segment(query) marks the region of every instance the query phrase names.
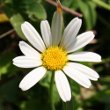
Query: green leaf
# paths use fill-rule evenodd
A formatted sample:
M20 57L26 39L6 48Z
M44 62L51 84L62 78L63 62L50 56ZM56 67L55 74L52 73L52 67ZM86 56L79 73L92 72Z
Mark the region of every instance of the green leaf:
M42 85L37 84L29 90L25 92L20 91L24 94L22 94L23 96L24 98L25 96L25 100L20 101L20 110L50 110L49 95L47 88L40 86Z
M68 0L70 1L66 0L63 0L62 3L63 5L72 9L76 10L78 7L78 1L76 0Z
M70 1L66 0L63 0L62 3L64 6L70 7L73 1L74 0L68 0ZM77 0L75 0L75 1L76 1Z
M8 53L0 55L0 76L4 74L12 73L8 75L12 75L14 72L15 74L17 70L13 64L12 66L12 59L13 59L15 55L13 53L9 53L8 51ZM13 70L14 70L14 71L13 72Z
M7 80L4 84L3 82L1 86L0 84L0 99L7 101L15 103L13 102L15 102L19 99L19 95L17 94L19 94L18 83L19 81L17 77L16 78L12 78L8 79Z
M15 30L19 36L21 38L25 40L26 39L21 30L21 25L24 21L23 17L22 17L19 13L14 15L10 18L10 22Z
M12 3L13 0L4 0L4 3Z
M105 3L106 2L104 2L100 0L92 0L93 2L102 7L105 9L110 10L110 5Z
M73 1L70 8L74 9L75 10L79 9L78 8L78 2L80 1L76 0L73 0Z
M46 12L43 6L40 4L36 2L34 3L33 1L31 4L27 4L26 12L31 20L36 21L38 19L43 20L41 19L46 19L47 17Z
M106 92L106 90L98 92L96 98L100 101L104 103L110 103L110 93ZM108 91L108 90L107 89L107 91Z
M91 18L92 27L95 26L97 18L96 7L96 6L93 2L89 1L87 3L90 10Z
M96 16L95 5L90 1L86 2L86 3L83 1L79 0L78 4L79 2L79 7L84 16L84 17L86 24L87 29L89 30L93 28L96 22Z
M14 4L13 2L14 6L12 7L16 8L17 5L18 7L17 9L19 12L20 13L28 14L26 15L33 21L35 21L45 19L47 18L47 15L45 10L43 6L40 2L41 1L33 0L23 0L19 2L19 0L14 0Z
M50 110L49 107L49 103L48 106L46 100L42 99L41 101L41 98L34 98L27 101L23 102L22 101L21 109L19 110ZM41 96L41 94L38 95Z

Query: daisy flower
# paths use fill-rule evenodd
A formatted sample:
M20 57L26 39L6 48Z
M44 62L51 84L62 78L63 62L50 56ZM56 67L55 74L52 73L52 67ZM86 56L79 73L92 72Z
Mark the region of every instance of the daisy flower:
M33 86L46 75L46 70L54 71L54 77L56 86L59 94L61 98L64 102L69 101L71 98L71 92L69 82L66 76L67 76L74 80L82 86L88 89L91 85L90 79L95 81L98 80L99 76L96 71L95 71L88 67L82 64L76 62L79 62L77 61L84 62L100 62L101 60L101 56L95 53L91 52L77 52L78 49L80 49L85 46L90 42L92 41L94 37L94 33L91 31L85 32L77 36L77 35L82 23L81 19L77 18L72 19L70 23L67 26L62 33L62 17L60 8L58 8L56 13L54 14L51 29L48 22L49 21L45 20L41 21L40 28L41 28L41 32L42 38L40 35L35 29L29 22L24 22L21 26L22 31L26 37L29 42L30 42L32 46L28 45L26 42L22 41L19 42L19 45L20 49L24 55L20 56L17 57L13 59L13 64L17 66L17 67L26 68L35 68L24 77L20 83L19 86L23 91L25 91L29 89Z

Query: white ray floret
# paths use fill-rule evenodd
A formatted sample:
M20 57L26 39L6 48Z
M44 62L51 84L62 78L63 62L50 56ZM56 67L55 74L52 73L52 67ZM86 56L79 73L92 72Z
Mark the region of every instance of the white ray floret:
M68 55L68 59L72 61L76 61L89 62L101 62L101 58L100 55L97 54L92 52L79 52L72 54Z
M92 41L95 36L92 31L88 31L88 32L83 33L77 36L74 43L67 48L68 53L71 52L73 52L85 46L90 42Z
M66 77L62 71L56 71L55 74L55 80L56 86L58 90L60 96L64 102L69 101L70 101L71 97L71 93L69 83Z
M40 52L38 52L33 48L25 42L24 41L20 41L19 44L20 49L22 53L26 56L30 57L34 57L38 59L41 59L41 55L38 53Z
M73 62L69 64L69 68L70 67L77 71L81 72L81 74L83 74L90 79L95 81L98 80L99 76L97 72L90 68L82 64L77 63L73 63ZM74 74L74 73L73 72L73 74Z
M24 22L21 26L22 31L26 37L29 42L37 49L42 52L43 51L45 50L45 46L43 41L42 40L40 35L39 34L32 25L28 22Z
M32 68L42 65L42 63L41 59L38 59L34 57L23 56L19 56L13 59L13 64L19 67L24 68Z
M45 42L46 46L49 47L52 43L52 37L51 33L50 26L47 20L43 20L45 21L41 21L40 27L41 25L41 31L42 37Z
M61 44L61 46L65 47L67 50L72 43L73 45L73 43L75 40L76 35L77 35L82 23L82 20L78 18L75 18L72 20L71 21L66 28L65 27L64 33Z
M40 67L38 68L37 68L33 70L24 77L20 83L19 86L23 91L25 91L29 89L33 86L40 80L43 78L46 72L46 69L44 67Z
M52 45L58 45L60 43L62 36L63 20L62 15L62 14L55 13L53 16L51 28L52 36Z
M63 71L64 69L64 71L67 75L78 83L86 88L89 88L91 85L91 83L89 79L86 75L83 74L79 71L75 69L74 68L71 64L72 63L68 63L64 68Z

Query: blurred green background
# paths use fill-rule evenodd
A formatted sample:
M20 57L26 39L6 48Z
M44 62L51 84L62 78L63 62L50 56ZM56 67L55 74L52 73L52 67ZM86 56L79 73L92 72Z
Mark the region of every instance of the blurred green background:
M29 90L25 92L21 91L18 87L19 83L25 74L31 70L29 69L21 69L16 67L12 64L12 60L14 57L22 54L18 46L18 42L25 39L21 30L20 26L24 21L28 21L34 25L40 34L40 30L39 26L42 19L48 19L51 25L52 16L56 8L52 5L51 1L56 1L52 0L0 0L0 110L50 110L49 90L50 76L49 72L46 77L33 87ZM93 30L96 35L95 39L88 45L81 50L93 51L100 54L103 60L101 63L84 63L94 69L99 73L100 79L96 82L92 82L93 86L89 89L85 89L72 80L70 80L72 92L72 102L69 102L69 106L73 106L73 110L110 110L110 0L61 0L62 5L66 7L72 11L76 11L82 15L83 24L81 28L79 33L89 30ZM54 102L57 110L63 110L62 103L57 92L56 87L54 87ZM64 20L66 26L72 18L77 17L69 12L64 11L63 16L64 14Z

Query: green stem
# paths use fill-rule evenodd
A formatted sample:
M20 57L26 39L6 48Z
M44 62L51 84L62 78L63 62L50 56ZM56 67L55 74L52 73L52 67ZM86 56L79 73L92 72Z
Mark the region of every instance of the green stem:
M73 106L72 99L71 101L65 102L63 102L63 110L73 110Z
M52 110L56 110L55 109L53 98L53 93L54 81L54 72L53 70L52 74L50 86L50 96L51 108Z
M64 102L62 102L63 108L63 110L66 110L66 106Z

